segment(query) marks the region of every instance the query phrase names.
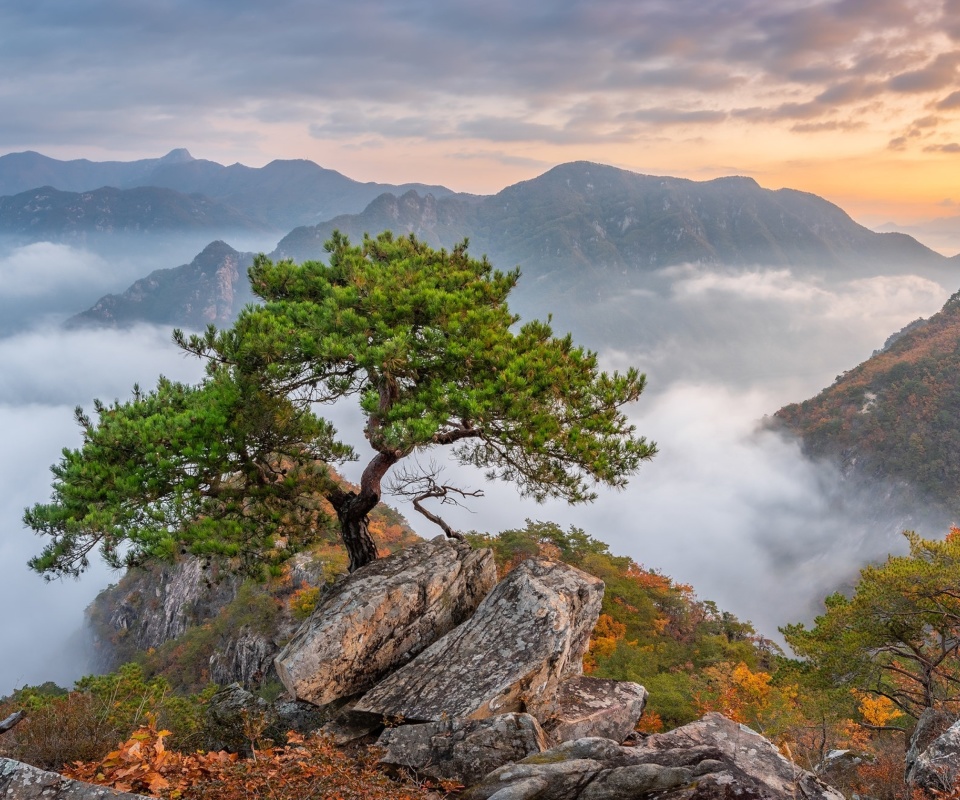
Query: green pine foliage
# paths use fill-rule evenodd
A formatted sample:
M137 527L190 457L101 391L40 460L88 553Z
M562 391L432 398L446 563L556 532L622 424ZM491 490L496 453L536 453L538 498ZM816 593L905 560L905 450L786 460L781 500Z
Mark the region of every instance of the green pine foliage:
M927 708L960 709L960 529L954 528L944 541L926 540L909 531L905 533L911 547L908 556L890 556L884 563L864 568L850 598L837 592L825 599L826 610L809 628L798 623L781 629L788 643L828 685L849 687L885 698L910 717L917 718Z
M366 238L358 247L336 232L326 246L330 264L278 262L259 255L250 271L252 290L265 304L245 308L232 328L189 337L178 331L173 338L184 350L207 360L207 377L195 387L161 379L154 391L135 390L131 401L95 405L96 420L77 410L84 443L54 466L53 498L26 511L24 522L47 539L31 567L49 577L79 574L95 549L113 566L140 565L185 553L215 557L248 574L275 568L315 538L322 514L317 500L324 497L334 508L352 570L378 557L365 520L381 498L381 480L401 459L440 446L451 447L455 457L539 500L559 497L573 503L594 500L596 484L620 487L657 449L634 431L622 408L640 397L646 379L633 368L621 374L599 371L596 355L574 345L570 337L556 338L545 322L520 323L506 303L520 272L499 273L487 260L470 258L465 241L450 251L432 249L412 236ZM315 411L315 405L354 398L365 417L364 434L372 452L356 491L347 491L328 473L328 465L358 456Z

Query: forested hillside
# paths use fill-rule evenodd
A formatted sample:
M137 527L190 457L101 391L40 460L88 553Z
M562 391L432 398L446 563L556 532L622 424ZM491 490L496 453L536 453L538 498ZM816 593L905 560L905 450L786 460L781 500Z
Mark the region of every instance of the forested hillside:
M775 420L800 437L805 452L812 457L834 460L850 476L905 483L922 498L928 498L952 514L960 514L960 294L953 295L940 312L925 320L918 320L890 339L885 347L863 363L839 376L834 384L811 399L780 409Z

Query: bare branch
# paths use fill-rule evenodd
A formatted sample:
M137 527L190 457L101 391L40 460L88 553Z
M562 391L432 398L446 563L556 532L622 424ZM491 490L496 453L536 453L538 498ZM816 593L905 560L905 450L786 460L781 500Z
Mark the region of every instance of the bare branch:
M440 527L448 538L455 538L463 542L464 538L461 533L452 529L446 521L423 506L422 501L429 499L439 499L442 504L449 504L464 507L458 498L475 497L483 497L483 490L468 490L438 482L437 478L442 470L432 460L429 467L426 471L416 472L405 470L398 474L391 483L389 488L392 494L411 499L414 508L432 522Z

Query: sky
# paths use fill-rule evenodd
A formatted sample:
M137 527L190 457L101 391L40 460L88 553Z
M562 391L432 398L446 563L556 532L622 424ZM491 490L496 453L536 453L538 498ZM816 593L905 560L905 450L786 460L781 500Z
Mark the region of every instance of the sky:
M36 150L57 158L127 159L158 156L184 146L197 158L259 166L276 158L307 158L359 180L435 182L463 192L490 193L570 160L591 160L645 173L703 179L732 174L750 175L766 188L790 187L826 196L866 225L908 225L960 215L960 0L544 0L377 0L273 0L38 0L0 3L0 152Z
M956 252L960 222L960 0L842 0L817 3L781 0L624 0L432 1L218 0L36 0L0 4L0 153L33 150L61 159L123 160L154 157L184 146L197 158L259 166L277 158L307 158L359 180L438 183L463 192L490 193L571 160L591 160L645 173L704 179L731 174L750 175L766 188L788 186L825 196L868 226L894 222L919 236L934 231ZM836 476L803 460L795 444L757 430L757 420L784 404L809 397L860 361L903 324L935 312L954 289L908 274L825 285L777 269L710 273L683 266L661 276L660 314L676 321L639 346L601 354L607 366L636 364L649 373L651 387L633 412L640 431L658 441L661 451L623 493L577 509L527 504L507 486L483 486L488 496L454 520L458 527L497 530L522 525L526 517L579 525L618 552L694 585L698 592L774 636L776 625L810 616L817 602L867 560L882 557L892 545L835 494ZM0 695L20 684L75 678L89 666L77 637L85 605L115 576L97 564L81 581L45 584L24 566L42 544L19 522L24 508L49 496L50 473L62 447L80 443L72 417L75 405L127 397L134 380L150 387L159 373L190 381L200 373L169 344L169 331L146 327L129 332L62 332L58 321L148 271L140 253L114 262L73 246L39 243L0 250L0 321L0 601L7 656L0 665ZM357 421L338 411L345 433ZM187 262L190 252L157 267Z

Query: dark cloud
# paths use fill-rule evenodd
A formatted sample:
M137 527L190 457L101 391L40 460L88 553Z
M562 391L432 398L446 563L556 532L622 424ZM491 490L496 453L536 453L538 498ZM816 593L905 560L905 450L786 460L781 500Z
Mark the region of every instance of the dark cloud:
M846 121L830 120L821 122L799 123L792 126L789 130L800 133L816 133L828 131L848 131L861 130L867 127L866 121Z
M950 86L956 82L958 64L960 64L960 52L950 52L938 56L921 68L905 72L890 78L886 85L895 92L914 93L930 92Z
M923 147L924 151L929 152L954 153L960 153L960 144L954 142L945 144L931 145Z
M171 1L148 6L103 0L78 5L68 0L43 0L0 8L0 28L7 33L0 56L0 74L7 75L0 147L98 146L162 151L175 144L237 148L255 145L257 125L292 121L319 137L352 138L360 132L391 138L440 138L463 131L499 142L490 120L509 120L514 136L568 143L571 107L585 96L605 96L619 106L724 114L739 106L772 109L738 117L768 123L828 117L833 109L892 94L936 91L955 80L957 55L930 52L942 30L957 21L956 3L834 0L813 5L784 0L772 3L744 0L706 6L692 0L630 2L617 0L482 4L459 0L441 4L420 0L399 0L393 3L279 0L271 5L220 0ZM664 117L658 124L689 124L697 118L679 112L675 120ZM579 127L578 134L599 139L608 131ZM239 123L226 132L214 122L227 118ZM239 130L249 118L251 131Z

